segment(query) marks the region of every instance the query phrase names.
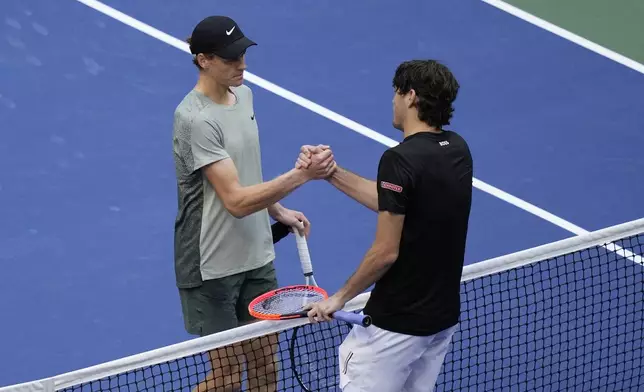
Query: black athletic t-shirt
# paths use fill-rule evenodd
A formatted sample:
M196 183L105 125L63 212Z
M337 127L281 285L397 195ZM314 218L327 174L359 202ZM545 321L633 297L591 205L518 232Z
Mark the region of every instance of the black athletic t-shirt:
M456 132L444 131L440 134L425 132L417 133L406 138L400 144L385 151L379 163L377 185L379 210L405 215L398 258L382 278L376 283L363 312L372 316L373 324L383 329L404 334L424 336L434 334L458 323L460 312L460 280L463 266L467 231L471 205L473 172L473 162L467 143Z

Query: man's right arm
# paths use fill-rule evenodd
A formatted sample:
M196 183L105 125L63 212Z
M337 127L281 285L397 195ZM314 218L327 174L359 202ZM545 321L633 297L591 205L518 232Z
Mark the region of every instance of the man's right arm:
M318 178L331 168L333 157L331 151L326 151L322 159L322 165L314 166L308 169L293 169L273 180L243 187L238 176L238 170L225 148L223 133L217 123L204 119L194 122L191 137L191 150L194 162L193 170L201 170L212 186L226 209L235 217L241 218L267 208L284 198L294 190L311 179Z
M326 180L339 190L366 207L378 213L378 198L376 182L360 176L341 167L338 166L333 175Z
M245 187L240 184L236 167L230 157L208 165L202 169L217 194L221 199L226 209L235 217L241 218L267 208L285 197L297 188L307 182L310 178L304 170L294 169L269 181Z

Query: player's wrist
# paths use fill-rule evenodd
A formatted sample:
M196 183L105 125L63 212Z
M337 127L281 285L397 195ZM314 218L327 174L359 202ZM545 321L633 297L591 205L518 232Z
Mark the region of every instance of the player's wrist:
M268 212L271 217L276 220L281 216L282 216L285 209L285 208L278 203L276 203L268 207Z
M336 165L333 171L329 176L325 178L326 181L332 184L336 183L338 180L341 173L344 169L336 163Z
M342 288L332 296L344 305L343 306L350 300L353 298L350 294L346 289L347 288Z
M312 175L307 170L299 168L294 168L290 170L289 174L297 186L303 185L304 184L312 179Z

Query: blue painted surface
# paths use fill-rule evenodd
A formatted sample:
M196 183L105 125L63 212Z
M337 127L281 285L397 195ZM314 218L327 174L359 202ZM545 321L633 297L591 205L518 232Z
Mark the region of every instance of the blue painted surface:
M171 143L173 109L197 79L188 55L72 0L57 2L4 0L0 6L0 168L0 259L3 268L1 293L0 386L46 377L186 340L172 266L172 231L176 202ZM208 14L227 14L238 20L246 34L261 44L248 52L250 71L399 141L401 134L391 127L391 78L398 63L411 58L428 57L440 59L452 67L462 86L452 127L469 141L475 160L477 177L591 231L641 217L644 182L639 180L644 165L641 150L644 140L644 77L630 70L477 1L409 1L403 8L395 1L359 1L342 4L293 0L279 3L193 1L189 7L180 2L110 0L108 4L180 39L188 36L194 24ZM260 128L265 177L272 178L291 168L301 144L331 144L340 165L373 179L383 146L257 87L252 85ZM355 268L373 239L376 216L323 182L307 184L283 201L284 206L304 211L314 224L310 244L319 283L331 291L338 288ZM480 191L475 191L467 256L467 264L571 236L566 231ZM277 244L279 278L283 285L302 282L293 237Z

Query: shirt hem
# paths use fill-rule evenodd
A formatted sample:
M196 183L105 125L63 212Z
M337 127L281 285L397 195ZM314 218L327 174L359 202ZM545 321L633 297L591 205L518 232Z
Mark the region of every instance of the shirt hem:
M428 336L433 335L448 329L458 324L459 320L447 322L441 324L437 324L433 328L416 329L412 329L398 328L388 323L374 320L371 324L377 327L391 332L407 335L416 336Z
M181 283L177 282L176 285L178 289L190 289L199 287L202 285L202 281L198 281L198 282L191 283L193 282L187 283Z
M237 274L250 271L255 269L260 268L275 260L275 254L271 253L267 258L263 260L258 263L250 265L245 265L241 268L237 269L214 274L210 273L205 274L203 270L201 272L202 279L203 281L223 278Z

